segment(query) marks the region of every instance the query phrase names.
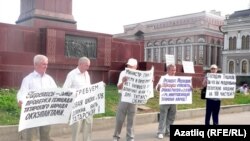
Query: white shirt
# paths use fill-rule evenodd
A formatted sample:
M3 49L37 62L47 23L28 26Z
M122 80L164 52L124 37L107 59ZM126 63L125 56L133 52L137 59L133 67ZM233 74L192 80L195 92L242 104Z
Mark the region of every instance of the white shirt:
M51 88L57 88L57 86L54 80L50 75L46 74L45 73L42 77L38 72L34 71L25 77L22 81L21 87L20 88L17 94L17 100L19 101L23 101L26 97L29 91L33 90L37 90Z
M117 86L122 83L123 76L124 78L126 73L124 69L120 74L119 77L118 81ZM122 90L120 89L119 88L118 93L122 93Z
M63 88L81 88L85 86L87 86L91 84L90 79L90 77L87 71L86 71L83 73L82 74L78 68L76 68L74 69L68 73L67 77L64 83Z

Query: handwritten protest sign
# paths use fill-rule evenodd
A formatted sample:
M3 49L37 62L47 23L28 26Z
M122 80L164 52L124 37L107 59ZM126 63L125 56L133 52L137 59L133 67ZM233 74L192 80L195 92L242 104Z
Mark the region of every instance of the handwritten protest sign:
M150 97L151 99L154 95L153 86L153 79L154 69L152 66L151 70L147 71L143 71L135 70L127 68L125 69L126 73L125 75L128 79L127 82L124 83L122 91L122 97L121 101L136 104L145 104Z
M235 93L236 89L236 78L235 74L226 74L212 73L208 73L207 76L207 85L206 98L234 98Z
M76 94L77 96L75 100L74 101L73 109L71 113L70 124L71 125L76 122L80 120L86 119L86 118L95 114L104 113L105 111L105 84L102 82L98 82L100 83L93 84L89 86L79 89L76 90Z
M23 130L23 129L41 126L55 124L64 123L68 123L69 118L70 114L73 104L73 94L74 92L69 90L65 90L58 88L54 88L56 89L49 89L37 91L30 91L27 96L25 101L23 101L21 112L21 114L19 124L19 131Z
M194 65L192 61L182 61L184 72L185 73L195 73L194 69Z
M168 76L161 76L164 77L163 82L161 85L162 86L160 89L160 94L159 103L162 104L191 104L192 102L192 87L191 89L192 83L192 78L190 77L169 76Z

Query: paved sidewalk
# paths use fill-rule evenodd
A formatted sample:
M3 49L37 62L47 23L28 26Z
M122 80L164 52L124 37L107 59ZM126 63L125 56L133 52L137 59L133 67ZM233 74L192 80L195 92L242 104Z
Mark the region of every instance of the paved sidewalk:
M158 123L149 123L151 124L137 125L135 127L135 141L169 141L169 139L168 137L164 137L164 139L157 139L156 136L158 125ZM250 125L250 111L246 111L248 112L233 113L229 114L220 114L220 124L246 124ZM112 137L114 129L109 129L107 130L93 131L93 141L112 141ZM204 117L199 117L197 118L190 119L184 120L176 120L174 124L204 124ZM53 139L56 141L71 141L71 134L69 134L59 137L54 137ZM121 141L125 141L126 128L124 127L122 130Z

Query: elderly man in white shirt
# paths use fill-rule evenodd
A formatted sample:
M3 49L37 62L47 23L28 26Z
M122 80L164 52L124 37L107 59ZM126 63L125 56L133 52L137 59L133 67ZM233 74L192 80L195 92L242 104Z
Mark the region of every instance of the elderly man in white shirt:
M91 85L90 78L88 71L90 64L90 60L86 57L81 57L78 62L78 66L76 68L69 72L63 86L63 88L81 88L85 86ZM79 141L79 135L82 127L83 135L83 141L89 141L93 140L91 138L92 131L93 117L91 116L81 121L77 122L72 125L72 141Z
M20 89L17 94L17 99L19 107L21 107L23 102L25 99L29 91L36 90L38 90L50 88L57 88L57 86L55 82L52 77L47 74L46 73L48 63L48 59L46 56L37 54L33 59L34 63L34 71L25 77L22 81L22 83ZM26 141L36 141L37 136L37 131L39 132L40 136L40 141L52 141L49 134L50 134L50 126L40 126L42 127L37 127L26 129L27 134Z

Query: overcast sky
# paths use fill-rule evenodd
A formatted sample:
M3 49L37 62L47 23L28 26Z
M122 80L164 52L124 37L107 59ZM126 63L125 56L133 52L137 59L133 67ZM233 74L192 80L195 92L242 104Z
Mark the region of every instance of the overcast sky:
M112 34L123 33L123 26L125 25L158 19L187 14L205 11L209 12L211 10L221 11L222 15L232 14L235 11L249 9L249 0L73 0L73 15L77 23L77 29L103 33ZM0 22L5 23L15 24L16 19L17 20L20 13L20 0L0 0Z

